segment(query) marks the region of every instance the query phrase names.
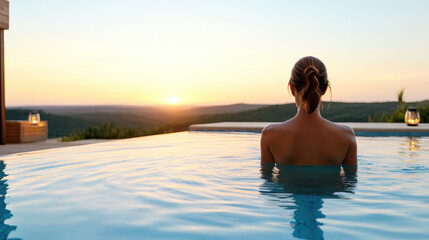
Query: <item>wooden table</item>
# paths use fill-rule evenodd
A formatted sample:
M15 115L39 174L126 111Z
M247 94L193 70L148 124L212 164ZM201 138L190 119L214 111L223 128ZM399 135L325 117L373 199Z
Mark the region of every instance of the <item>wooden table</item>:
M6 121L6 143L27 143L32 142L43 141L47 140L47 129L48 125L47 121L42 121L37 124L33 124L27 121Z

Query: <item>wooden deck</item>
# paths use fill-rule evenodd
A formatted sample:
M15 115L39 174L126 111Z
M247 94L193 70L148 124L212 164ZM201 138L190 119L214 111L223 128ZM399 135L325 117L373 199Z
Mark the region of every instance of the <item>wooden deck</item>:
M338 123L341 124L346 125L352 128L358 136L429 136L429 123L422 123L417 126L408 126L404 123L370 123L350 122L345 123ZM191 125L189 128L190 131L232 131L255 132L261 132L264 127L268 125L273 124L273 122L217 122L219 123L197 124Z

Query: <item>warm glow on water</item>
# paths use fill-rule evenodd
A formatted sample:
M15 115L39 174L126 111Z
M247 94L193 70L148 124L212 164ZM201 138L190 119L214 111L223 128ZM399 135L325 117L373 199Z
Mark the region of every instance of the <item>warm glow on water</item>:
M429 234L429 211L427 205L429 182L429 138L383 137L357 137L359 166L357 174L345 174L335 167L324 167L282 168L273 174L260 174L259 140L261 134L245 133L223 133L184 132L153 136L4 156L0 165L0 194L4 195L0 210L6 220L2 227L4 234L11 230L10 238L34 239L137 239L191 239L272 239L278 238L323 239L360 239L425 239Z

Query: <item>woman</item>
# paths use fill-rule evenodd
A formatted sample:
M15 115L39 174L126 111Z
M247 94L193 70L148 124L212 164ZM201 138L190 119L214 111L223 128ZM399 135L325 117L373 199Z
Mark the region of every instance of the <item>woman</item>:
M333 123L321 117L319 108L322 94L323 96L329 86L326 69L323 63L319 59L309 56L301 59L294 65L289 83L290 90L295 99L298 111L295 117L283 123L269 125L262 131L261 144L261 163L266 164L271 163L289 165L357 165L357 146L353 130L346 126Z

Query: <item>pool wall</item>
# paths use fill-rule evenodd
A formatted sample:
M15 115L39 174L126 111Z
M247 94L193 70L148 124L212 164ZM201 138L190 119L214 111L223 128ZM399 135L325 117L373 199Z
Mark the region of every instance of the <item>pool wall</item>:
M429 123L422 123L417 126L408 126L404 123L371 123L349 122L339 122L339 124L347 125L352 128L357 136L380 136L384 137L391 136L398 136L421 137L429 136ZM217 122L219 123L197 124L191 125L189 128L190 131L227 131L232 132L261 132L263 128L269 125L278 122Z

